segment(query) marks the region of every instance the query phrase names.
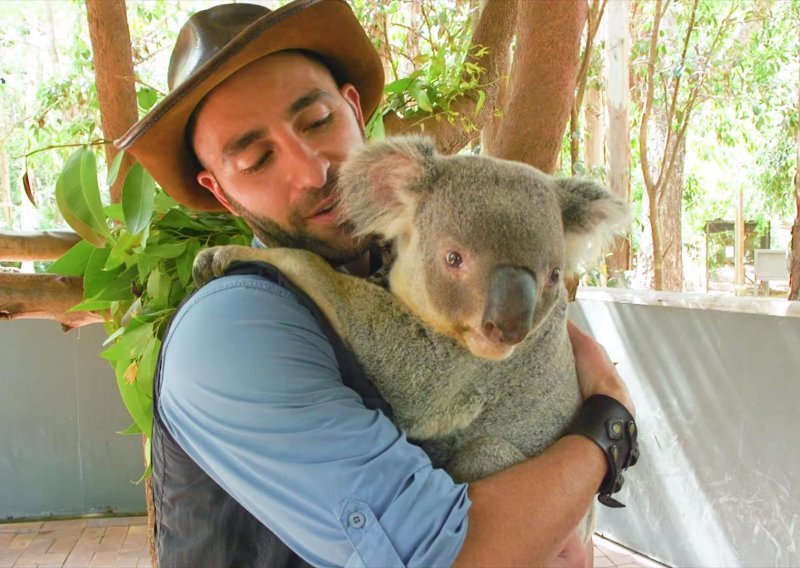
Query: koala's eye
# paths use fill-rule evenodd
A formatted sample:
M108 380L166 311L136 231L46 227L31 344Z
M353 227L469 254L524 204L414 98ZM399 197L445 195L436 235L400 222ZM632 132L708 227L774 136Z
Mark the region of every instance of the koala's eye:
M552 284L558 283L561 275L561 271L560 268L555 268L551 273L549 279Z
M446 256L446 262L448 266L455 268L461 267L463 263L463 259L461 254L456 251L449 251Z

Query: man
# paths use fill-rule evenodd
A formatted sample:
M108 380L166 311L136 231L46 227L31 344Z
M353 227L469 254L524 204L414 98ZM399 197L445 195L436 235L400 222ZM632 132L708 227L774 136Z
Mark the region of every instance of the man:
M390 412L373 394L300 293L277 277L244 274L215 280L190 298L177 313L165 339L156 379L153 460L159 566L182 566L484 566L538 565L559 555L568 562L585 552L567 539L587 509L609 469L608 458L595 440L568 434L540 456L468 486L455 484L443 470L434 470L424 453L405 439L380 409ZM168 193L191 208L227 210L246 219L263 245L305 247L358 275L366 275L374 265L367 243L352 238L332 204L338 168L351 150L363 144L364 123L380 101L383 81L381 62L344 0L299 0L273 12L245 4L220 6L195 14L182 29L170 65L170 94L117 143L135 155ZM602 349L575 328L570 329L585 396L605 392L631 408L624 387ZM585 415L602 426L601 418Z

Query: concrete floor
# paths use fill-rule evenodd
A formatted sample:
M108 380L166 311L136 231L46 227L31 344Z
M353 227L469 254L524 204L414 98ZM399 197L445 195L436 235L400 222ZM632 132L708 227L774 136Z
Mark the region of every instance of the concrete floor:
M0 568L151 568L146 542L146 518L138 517L91 518L0 524ZM662 566L619 545L596 535L594 540L595 548L594 568L657 568Z

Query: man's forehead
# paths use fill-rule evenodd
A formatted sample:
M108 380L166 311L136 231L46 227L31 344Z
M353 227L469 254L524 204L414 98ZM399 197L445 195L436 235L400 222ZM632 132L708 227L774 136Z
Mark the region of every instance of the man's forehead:
M191 124L193 131L210 120L216 122L216 118L246 115L252 111L250 105L257 104L260 108L266 102L271 105L271 110L284 116L295 114L319 100L329 100L337 89L332 74L323 64L304 52L292 50L268 55L253 62L241 69L214 88L196 107ZM267 94L274 97L269 102L263 99ZM281 93L278 98L274 98L277 93Z

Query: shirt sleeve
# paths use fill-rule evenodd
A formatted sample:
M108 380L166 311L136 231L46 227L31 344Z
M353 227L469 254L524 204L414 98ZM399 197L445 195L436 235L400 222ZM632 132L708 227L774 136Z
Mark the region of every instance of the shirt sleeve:
M410 443L380 411L366 409L359 395L342 383L333 349L314 318L289 290L257 276L237 276L218 279L200 290L177 314L165 343L159 408L168 430L185 451L224 489L308 562L320 566L450 566L460 549L466 533L469 502L465 485L458 485L442 470L434 469L424 452Z

